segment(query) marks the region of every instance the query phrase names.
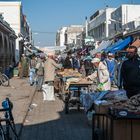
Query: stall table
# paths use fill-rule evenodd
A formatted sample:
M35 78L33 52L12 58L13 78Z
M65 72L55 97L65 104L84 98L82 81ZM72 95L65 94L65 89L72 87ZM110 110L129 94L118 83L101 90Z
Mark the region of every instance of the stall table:
M115 116L107 112L101 113L100 112L98 113L93 114L92 125L92 140L127 140L137 140L139 139L140 129L140 113L136 113L136 117L135 115L133 116L128 113L128 114L124 111L122 109L122 111L115 113L119 116ZM119 115L121 114L122 116ZM125 115L127 116L124 116Z
M65 94L65 113L67 114L69 111L69 106L72 102L73 103L72 101L71 103L71 98L72 98L74 97L75 100L74 100L74 104L78 105L77 106L78 111L79 110L81 105L80 102L80 92L81 88L87 87L89 91L89 86L93 84L93 83L94 82L85 80L84 83L82 80L78 82L73 82L69 84L68 92ZM73 96L71 97L71 94L72 94L71 91L72 88L76 88L75 89L76 94L77 92L76 96L77 97Z

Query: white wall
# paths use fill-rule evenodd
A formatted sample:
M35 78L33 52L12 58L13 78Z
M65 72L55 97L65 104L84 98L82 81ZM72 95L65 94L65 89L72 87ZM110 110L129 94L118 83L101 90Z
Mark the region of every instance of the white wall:
M3 13L4 20L8 22L9 23L11 28L15 31L15 32L17 36L19 32L20 34L20 12L21 2L0 2L0 13ZM20 49L19 48L18 38L16 41L16 49Z
M111 22L110 23L111 13L116 9L114 8L106 8L102 13L89 22L89 29L88 27L89 32L92 31L94 35L95 40L98 41L99 41L109 36L109 30ZM103 32L99 34L103 34L99 37L100 36L96 36L97 31L98 32L101 32L101 28L104 28L104 32ZM103 26L100 25L105 25L105 27Z
M68 27L63 27L60 31L60 46L64 46L65 44L65 32L67 28Z
M129 23L133 21L134 21L140 17L140 5L132 5L124 4L119 7L113 12L112 13L111 18L115 20L112 23L111 36L113 36L118 33L121 32L122 32L127 29L128 23ZM116 30L115 28L116 25Z
M140 18L140 5L122 5L122 15L124 23L125 24L138 18L139 16Z

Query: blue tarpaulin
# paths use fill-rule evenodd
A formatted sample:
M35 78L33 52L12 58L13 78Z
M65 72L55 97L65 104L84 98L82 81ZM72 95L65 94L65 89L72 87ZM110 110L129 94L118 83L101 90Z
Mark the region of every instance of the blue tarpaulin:
M115 52L125 49L132 41L132 37L130 36L124 39L125 40L120 40L105 50L105 52L117 53Z
M116 42L110 46L105 49L104 48L104 52L107 52L105 53L110 52L111 49L117 46L123 42L123 40L121 38L120 40Z

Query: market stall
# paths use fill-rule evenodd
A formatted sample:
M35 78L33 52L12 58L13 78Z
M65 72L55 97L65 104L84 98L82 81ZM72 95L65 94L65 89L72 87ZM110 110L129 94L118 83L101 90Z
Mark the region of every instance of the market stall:
M95 102L94 105L95 113L93 114L92 125L92 132L93 140L99 140L97 139L108 140L137 140L139 139L140 127L140 95L137 95L130 98L131 99L126 99L126 97L124 101L124 95L122 99L123 100L108 100L105 104L105 101L103 104L99 104ZM105 96L109 98L110 94Z
M72 106L77 106L78 111L80 108L80 92L81 88L85 88L83 87L90 88L88 87L94 83L90 81L89 81L81 76L83 75L81 74L76 70L70 69L65 69L65 70L61 72L57 72L59 73L57 74L61 80L60 85L60 90L62 97L63 100L65 104L65 113L68 113L69 112L69 108Z

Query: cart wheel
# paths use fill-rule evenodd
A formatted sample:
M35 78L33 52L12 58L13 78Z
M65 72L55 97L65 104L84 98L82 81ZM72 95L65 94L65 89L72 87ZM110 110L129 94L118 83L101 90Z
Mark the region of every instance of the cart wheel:
M77 105L77 110L80 111L80 104Z
M104 139L103 136L103 131L101 129L97 128L96 128L94 132L94 139L97 140L103 140Z
M68 114L69 113L69 109L68 102L65 102L65 114Z

